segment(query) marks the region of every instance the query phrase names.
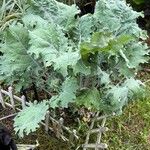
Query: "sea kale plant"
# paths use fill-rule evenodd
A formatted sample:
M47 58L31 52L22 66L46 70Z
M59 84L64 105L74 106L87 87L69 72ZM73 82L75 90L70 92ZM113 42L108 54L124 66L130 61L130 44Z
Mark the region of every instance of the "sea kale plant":
M32 103L16 116L14 125L15 129L22 137L24 133L28 133L36 130L36 128L45 115L47 110L51 108L55 109L56 107L66 108L70 106L70 104L77 108L84 107L94 111L100 111L105 113L116 112L121 113L123 106L127 104L129 100L133 99L138 93L142 92L143 85L141 81L135 79L137 72L140 68L140 64L147 62L148 56L148 46L143 42L146 38L146 33L139 28L136 22L136 18L143 14L134 11L126 4L124 0L100 0L96 3L95 14L87 14L81 17L76 17L74 16L80 12L76 5L69 6L54 0L31 0L26 3L26 9L21 18L12 24L3 31L3 36L0 48L4 55L0 57L0 80L4 80L6 83L13 84L18 91L23 86L28 87L33 83L35 83L39 91L45 91L51 98L43 100L39 103L36 102ZM27 119L26 123L23 122Z

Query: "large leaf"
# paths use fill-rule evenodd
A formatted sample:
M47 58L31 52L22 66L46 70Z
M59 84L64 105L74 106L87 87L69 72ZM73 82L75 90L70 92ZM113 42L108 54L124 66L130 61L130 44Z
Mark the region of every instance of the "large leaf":
M31 46L29 50L28 49L28 53L33 54L34 54L35 58L37 59L41 57L46 67L50 66L54 66L54 69L60 71L65 77L67 74L67 67L70 66L74 66L80 58L79 54L76 50L76 52L73 52L73 47L69 46L68 45L68 41L67 39L61 30L54 24L49 24L48 27L44 28L39 28L30 32L30 39L31 37L30 44Z
M141 64L139 63L144 63L149 59L146 59L146 55L147 57L148 55L149 50L146 49L148 49L147 45L144 44L139 42L138 44L134 43L134 44L128 46L128 51L125 51L124 54L125 54L127 59L129 60L127 61L126 62L129 68L136 68Z
M63 51L67 50L67 40L61 31L62 30L58 30L57 26L54 24L49 24L47 27L43 28L39 28L32 31L30 31L30 44L31 46L29 50L28 49L28 53L36 55L35 56L35 58L39 58L40 56L41 55L45 64L45 66L48 66L52 64L53 60L57 58L58 53L59 55L60 48L62 52Z
M25 133L27 135L31 132L37 131L36 130L38 127L39 129L39 123L46 118L45 117L47 111L49 107L50 106L48 106L46 101L44 101L40 103L38 103L35 101L34 103L30 103L28 107L27 105L21 112L17 113L19 114L15 117L14 122L15 120L14 126L16 133L19 133L17 134L21 137L23 137Z
M109 31L114 32L115 35L127 34L131 35L135 35L137 37L141 36L139 37L143 38L144 32L142 31L141 30L136 23L136 18L143 14L135 11L133 11L133 9L126 4L126 1L122 0L102 0L97 2L96 9L94 15L94 16L97 20L98 24L97 26L99 27L98 30L105 30ZM99 22L100 19L100 24Z
M29 71L31 71L32 67L35 67L36 65L33 60L31 56L28 55L27 51L29 47L28 43L29 41L29 39L28 30L21 25L15 25L17 26L12 26L7 29L4 35L5 41L5 43L1 46L0 51L2 51L4 53L2 57L1 55L0 68L0 76L5 79L12 79L11 83L14 80L18 80L19 76L22 76L23 72L28 77L30 76Z
M32 6L34 10L31 10L35 12L34 13L39 15L45 18L51 22L52 20L57 24L58 24L63 27L64 30L69 30L76 26L77 21L74 16L79 13L79 11L76 6L77 5L71 5L71 6L63 4L63 3L58 2L55 0L48 0L42 1L36 0L31 2L32 3L31 7Z

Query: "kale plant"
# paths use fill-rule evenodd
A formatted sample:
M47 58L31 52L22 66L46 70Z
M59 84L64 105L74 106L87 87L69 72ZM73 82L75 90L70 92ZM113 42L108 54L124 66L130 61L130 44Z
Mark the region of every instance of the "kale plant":
M143 14L134 11L126 4L124 0L101 0L96 3L95 14L87 14L81 17L75 18L75 15L79 13L79 9L74 5L69 6L54 0L36 0L28 2L28 6L25 12L22 16L21 20L9 26L3 33L4 41L0 49L4 53L0 58L0 79L10 84L11 82L19 90L22 86L29 87L33 81L40 90L44 90L51 97L44 103L46 109L48 104L49 108L64 107L68 107L70 103L76 107L83 106L94 111L97 110L107 113L114 112L122 112L122 108L136 95L142 91L142 82L135 79L137 72L140 68L140 64L147 62L148 56L148 46L143 42L146 38L146 33L139 28L136 22L136 18ZM21 136L25 130L28 133L32 123L29 124L30 126L23 126L19 122L24 121L27 116L33 118L33 111L25 111L33 109L24 109L17 117L15 120L15 125L16 131L21 130L20 134ZM44 118L39 111L35 111L34 117L39 119L37 123ZM42 103L30 105L30 108L35 108L35 105L41 109ZM34 121L32 126L37 126Z

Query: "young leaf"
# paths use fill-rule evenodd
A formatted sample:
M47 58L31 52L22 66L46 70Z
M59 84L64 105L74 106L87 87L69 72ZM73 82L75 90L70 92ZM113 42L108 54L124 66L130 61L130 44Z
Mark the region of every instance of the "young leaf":
M100 92L95 88L91 89L87 89L80 92L82 93L78 96L77 96L76 100L76 104L79 106L84 106L89 109L100 110L101 106L100 107L101 103L101 99Z
M57 106L64 107L68 107L68 105L70 102L74 102L74 101L76 98L76 91L78 88L78 86L76 78L73 78L69 77L63 82L62 86L61 91L58 96L56 96L52 97L51 101L50 102L51 107L53 107L53 108Z
M134 78L130 78L126 80L123 85L129 89L129 94L128 95L131 100L133 97L133 96L141 94L142 97L143 93L142 93L144 90L144 84L139 80L135 80Z
M110 89L109 89L107 94L106 95L106 101L103 103L107 103L108 107L110 105L112 111L122 111L122 107L126 104L127 104L128 100L128 88L124 86L125 87L114 86Z

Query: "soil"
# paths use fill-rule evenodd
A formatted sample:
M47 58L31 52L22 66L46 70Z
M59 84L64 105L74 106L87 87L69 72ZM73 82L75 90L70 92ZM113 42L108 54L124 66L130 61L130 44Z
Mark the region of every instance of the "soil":
M50 135L49 135L45 132L43 127L42 127L35 132L30 134L22 139L21 139L16 135L14 130L13 127L13 118L15 117L11 117L6 119L5 119L0 122L3 126L7 127L12 134L12 138L15 140L16 144L36 144L36 140L38 141L39 145L36 149L37 150L69 150L72 148L70 147L69 147L68 143L66 143L61 140L57 138L56 137L53 133ZM3 109L1 106L0 111L0 118L1 118L8 115L15 113L11 108L7 108Z

